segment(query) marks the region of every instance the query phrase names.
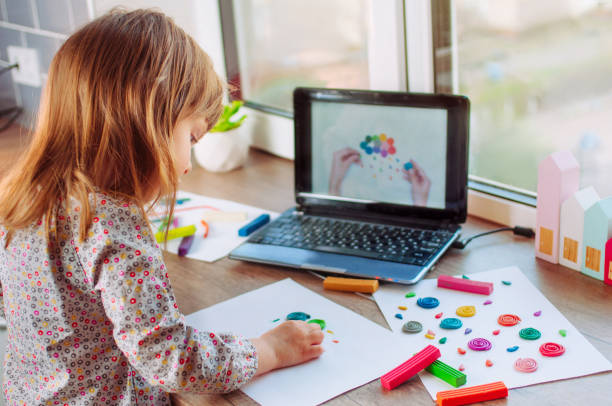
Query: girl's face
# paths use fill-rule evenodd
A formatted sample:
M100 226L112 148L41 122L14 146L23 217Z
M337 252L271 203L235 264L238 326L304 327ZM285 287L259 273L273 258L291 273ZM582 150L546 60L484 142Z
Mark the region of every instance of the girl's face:
M177 122L172 136L173 146L173 151L176 158L176 166L179 177L187 173L192 170L191 159L191 147L203 137L207 128L207 123L204 117L199 115L193 115Z

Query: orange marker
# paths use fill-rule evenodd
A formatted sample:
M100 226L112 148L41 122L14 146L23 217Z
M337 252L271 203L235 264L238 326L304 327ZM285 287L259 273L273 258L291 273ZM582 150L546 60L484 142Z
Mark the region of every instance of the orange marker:
M369 293L373 293L378 289L379 285L378 280L356 279L349 278L331 277L325 277L323 284L324 289L330 290L345 291Z
M508 389L502 381L465 388L438 392L436 395L436 401L438 406L446 406L465 405L490 400L504 398L508 396Z

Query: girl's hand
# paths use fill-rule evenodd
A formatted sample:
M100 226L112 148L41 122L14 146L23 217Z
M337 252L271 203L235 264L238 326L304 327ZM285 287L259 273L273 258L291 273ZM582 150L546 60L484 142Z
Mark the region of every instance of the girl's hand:
M414 160L410 160L413 166L411 169L407 170L403 169L404 178L412 184L411 192L414 205L421 206L427 206L428 197L431 186L431 182L424 171Z
M272 370L299 364L318 357L323 353L322 343L324 336L319 325L315 323L310 324L302 321L286 321L258 338L250 339L256 348L259 360L258 368L255 376L261 375Z
M356 150L349 147L333 152L332 164L329 182L329 193L332 195L340 195L340 188L343 180L349 168L353 164L361 164L360 153Z

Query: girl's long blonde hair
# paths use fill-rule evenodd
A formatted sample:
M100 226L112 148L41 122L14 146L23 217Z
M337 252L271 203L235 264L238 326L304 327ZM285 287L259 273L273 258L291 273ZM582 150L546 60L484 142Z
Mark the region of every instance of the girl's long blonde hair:
M222 110L222 83L213 69L211 61L194 40L164 14L148 10L125 11L116 9L86 25L68 38L53 59L38 115L38 122L28 149L0 186L0 222L8 231L7 245L13 232L44 219L47 233L60 201L74 196L81 204L82 219L79 230L81 240L87 235L95 209L89 202L89 195L97 191L134 201L144 213L146 203L167 197L170 212L174 206L178 181L171 145L171 135L176 122L193 114L203 114L209 126L213 126Z

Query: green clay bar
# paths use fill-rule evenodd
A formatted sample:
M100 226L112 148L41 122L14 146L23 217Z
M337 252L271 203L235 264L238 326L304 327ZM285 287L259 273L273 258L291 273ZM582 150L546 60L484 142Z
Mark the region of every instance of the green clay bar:
M424 369L432 374L437 377L443 380L456 388L461 386L465 384L467 379L466 375L450 366L438 360L437 360Z

